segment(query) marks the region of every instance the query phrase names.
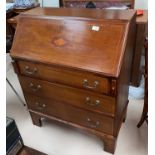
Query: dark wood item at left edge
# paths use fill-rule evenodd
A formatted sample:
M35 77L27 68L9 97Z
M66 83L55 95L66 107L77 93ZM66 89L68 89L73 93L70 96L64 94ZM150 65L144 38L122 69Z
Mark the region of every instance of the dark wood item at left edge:
M48 155L46 154L41 152L26 146L24 146L17 155Z
M6 13L6 26L7 30L6 31L8 36L8 32L13 38L17 24L18 16L19 14L29 10L32 9L33 9L40 6L40 3L33 3L35 4L29 7L19 8L14 8L10 10Z
M126 117L128 101L128 89L130 80L133 49L135 30L135 21L136 15L134 10L118 11L108 10L75 9L61 8L35 8L20 15L13 44L11 51L11 55L14 61L14 66L20 82L28 107L32 120L34 125L42 126L42 118L49 119L79 128L96 135L104 142L104 150L111 153L115 151L117 139L120 128Z
M12 11L13 10L10 10L6 12L6 36L9 35L13 35L15 30L13 29L8 21L8 19L11 19L14 15Z

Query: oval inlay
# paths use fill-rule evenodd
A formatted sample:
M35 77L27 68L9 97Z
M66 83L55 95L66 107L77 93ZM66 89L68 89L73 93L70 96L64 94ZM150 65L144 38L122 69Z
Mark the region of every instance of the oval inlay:
M67 41L63 38L54 38L52 42L53 42L54 45L59 47L63 46L67 44Z

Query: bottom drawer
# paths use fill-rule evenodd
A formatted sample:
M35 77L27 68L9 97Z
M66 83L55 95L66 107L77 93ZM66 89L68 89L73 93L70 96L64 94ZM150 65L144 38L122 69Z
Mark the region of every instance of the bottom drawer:
M113 118L103 115L87 111L79 108L75 108L74 106L69 105L65 103L60 103L56 101L45 98L41 98L37 96L31 95L27 93L25 93L25 98L27 102L28 106L29 109L40 112L44 114L54 116L63 120L71 122L97 130L108 134L113 134Z

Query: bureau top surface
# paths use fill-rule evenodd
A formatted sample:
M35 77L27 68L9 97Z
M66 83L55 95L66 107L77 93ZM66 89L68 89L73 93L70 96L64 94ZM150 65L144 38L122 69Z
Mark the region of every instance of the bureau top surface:
M128 10L113 10L101 9L97 9L73 8L42 8L38 7L34 9L21 13L27 15L44 16L54 16L71 17L80 17L85 18L102 19L113 19L128 20L132 19L133 15L135 14L135 10L130 9Z
M115 11L109 10L109 11L85 9L65 9L43 8L45 9L37 8L39 9L34 9L23 14L19 19L13 44L11 51L11 57L16 58L23 59L32 61L39 62L51 65L56 65L73 68L74 69L86 70L86 71L98 73L103 75L117 77L119 74L123 57L125 51L129 27L129 22L136 12L132 10L128 11Z

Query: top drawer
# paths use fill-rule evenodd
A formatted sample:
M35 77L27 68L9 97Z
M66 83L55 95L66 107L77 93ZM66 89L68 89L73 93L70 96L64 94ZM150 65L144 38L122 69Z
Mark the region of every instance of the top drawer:
M35 63L30 62L26 61L18 61L19 68L22 75L31 76L29 77L34 77L45 80L58 83L80 88L98 92L104 94L110 94L110 87L111 87L110 83L111 83L109 79L97 76L97 75L80 71L71 70L60 67L57 67L51 66Z

